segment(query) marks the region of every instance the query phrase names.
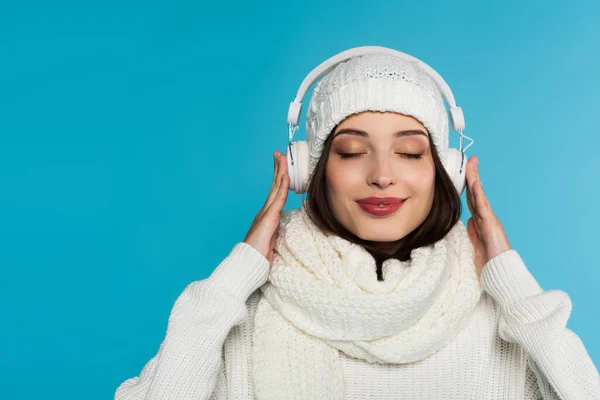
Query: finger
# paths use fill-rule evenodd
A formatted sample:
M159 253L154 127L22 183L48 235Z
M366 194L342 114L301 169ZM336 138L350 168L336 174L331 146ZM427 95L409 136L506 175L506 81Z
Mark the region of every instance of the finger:
M268 211L273 212L279 213L283 208L285 204L287 198L287 194L289 185L289 177L285 174L281 174L281 181L278 188L275 199L273 201L270 205Z
M282 175L278 173L278 180L275 184L275 188L273 190L270 194L269 198L269 202L265 208L265 212L270 212L270 211L273 207L273 205L278 197L280 192Z
M476 156L472 156L467 162L465 176L466 174L466 186L467 190L471 192L471 196L472 194L473 173L473 164Z
M476 173L474 167L474 166L477 161L477 157L475 156L471 156L473 157L470 157L467 163L466 170L466 174L467 184L472 190L472 185L474 181L476 178Z
M483 190L479 172L478 163L478 159L474 166L474 170L475 182L473 186L473 189L477 211L481 216L481 218L494 216L494 214L490 204L484 191Z
M477 243L478 237L478 233L477 228L475 222L473 218L469 218L467 222L467 230L468 236L473 244L475 245Z
M282 182L279 187L279 190L275 199L270 205L266 213L272 213L279 218L281 214L281 212L285 205L287 198L289 179L286 175L282 175Z
M283 174L284 164L286 163L284 159L284 156L280 153L278 153L278 157L277 176L275 181L274 194L274 195L272 199L273 202L277 198L277 194L281 185L281 178Z
M467 204L470 212L473 217L478 218L477 210L475 206L474 200L474 196L473 191L472 182L467 182ZM467 175L471 176L471 171L469 171L472 167L472 165L468 165L467 170Z
M279 201L279 209L283 209L284 206L288 196L289 190L289 186L290 180L289 175L285 174L283 174L282 178L282 182L280 188L280 190L277 201Z
M474 191L475 205L477 209L481 219L489 218L494 216L493 210L492 210L488 200L482 188L481 180L477 180L474 186Z
M277 179L278 167L278 151L275 151L274 154L274 162L273 177L272 184L270 189L270 193L275 188Z
M471 190L473 195L476 193L475 188L476 190L475 186L474 186L479 178L477 169L478 161L479 161L477 157L475 155L472 159L472 162L469 169L470 175L470 182Z
M275 164L273 180L268 196L263 208L267 209L273 201L276 196L276 191L277 193L280 177L280 159L281 155L280 155L279 151L276 151Z
M282 176L287 175L287 159L284 155L280 153L278 159L278 174L276 182L276 188L274 191L277 193L281 184L282 180L281 179ZM273 199L273 201L277 198L276 194Z
M285 205L285 200L287 197L289 189L290 179L288 172L288 167L287 158L285 155L281 155L282 163L282 168L281 173L284 178L282 181L282 185L284 185L282 192L281 190L281 195L284 196L283 202Z
M472 196L473 196L470 184L470 183L467 179L466 186L466 197L468 208L472 215L474 211L473 209Z
M475 159L471 167L471 177L472 181L471 186L471 206L477 221L482 221L487 215L485 203L481 201L483 192L481 188L481 181L479 177L478 164L479 159ZM485 199L485 196L482 197Z
M282 163L282 167L285 172L289 171L288 170L287 157L285 154L281 154L280 158L281 156L282 161L286 161Z

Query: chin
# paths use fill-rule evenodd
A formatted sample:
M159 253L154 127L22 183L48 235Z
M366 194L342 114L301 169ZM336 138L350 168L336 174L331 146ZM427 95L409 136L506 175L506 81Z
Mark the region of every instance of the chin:
M358 235L361 239L369 241L378 242L394 242L399 240L406 236L405 234L393 235L386 235L376 234L374 235Z
M370 220L358 225L356 236L357 236L364 240L379 242L392 242L400 240L409 233L399 224L393 220L385 221L374 221Z

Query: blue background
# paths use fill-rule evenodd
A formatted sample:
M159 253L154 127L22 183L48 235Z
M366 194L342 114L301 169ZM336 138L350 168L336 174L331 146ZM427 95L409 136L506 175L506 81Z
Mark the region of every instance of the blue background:
M0 249L1 261L0 398L108 399L123 380L138 375L164 339L169 312L178 295L191 281L204 279L245 235L271 185L274 149L285 151L287 140L286 111L306 73L328 57L353 46L372 45L392 47L424 60L446 78L466 116L465 134L475 139L467 155L479 155L482 180L491 203L511 242L544 289L561 289L570 294L574 308L567 326L580 336L596 365L600 364L599 320L600 264L598 257L600 138L598 122L600 83L600 7L596 1L462 2L434 1L315 1L288 2L106 1L4 2L0 12ZM298 207L302 197L291 192L285 209ZM296 139L304 139L304 112ZM464 222L470 217L463 193ZM458 134L452 132L451 145L458 146Z

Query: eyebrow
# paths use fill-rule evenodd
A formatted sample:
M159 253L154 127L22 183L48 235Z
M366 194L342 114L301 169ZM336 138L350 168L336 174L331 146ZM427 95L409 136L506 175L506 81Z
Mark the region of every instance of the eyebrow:
M404 130L396 132L392 135L396 138L407 136L420 135L427 137L427 133L421 130L411 129L413 130ZM368 133L365 131L352 128L345 128L338 131L334 136L335 137L341 134L349 134L364 137L369 137Z

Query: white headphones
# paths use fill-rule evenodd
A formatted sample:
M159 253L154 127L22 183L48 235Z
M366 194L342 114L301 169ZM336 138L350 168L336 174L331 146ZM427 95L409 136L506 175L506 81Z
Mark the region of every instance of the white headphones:
M289 145L286 153L288 165L288 174L290 178L290 189L297 193L305 193L308 187L309 173L309 150L307 141L298 141L292 142L293 136L297 129L302 107L302 101L309 88L319 79L330 71L338 64L356 56L376 52L383 52L410 61L416 62L433 80L449 106L450 120L453 129L461 134L460 149L448 148L444 150L446 162L444 166L448 174L452 180L460 197L465 188L467 155L466 157L465 152L475 141L462 133L465 127L464 115L461 108L456 105L454 97L449 87L442 77L432 68L420 60L405 53L393 49L380 46L361 46L344 51L324 61L309 73L303 81L294 99L289 106L287 121L289 128ZM472 142L463 150L463 140L464 136Z

